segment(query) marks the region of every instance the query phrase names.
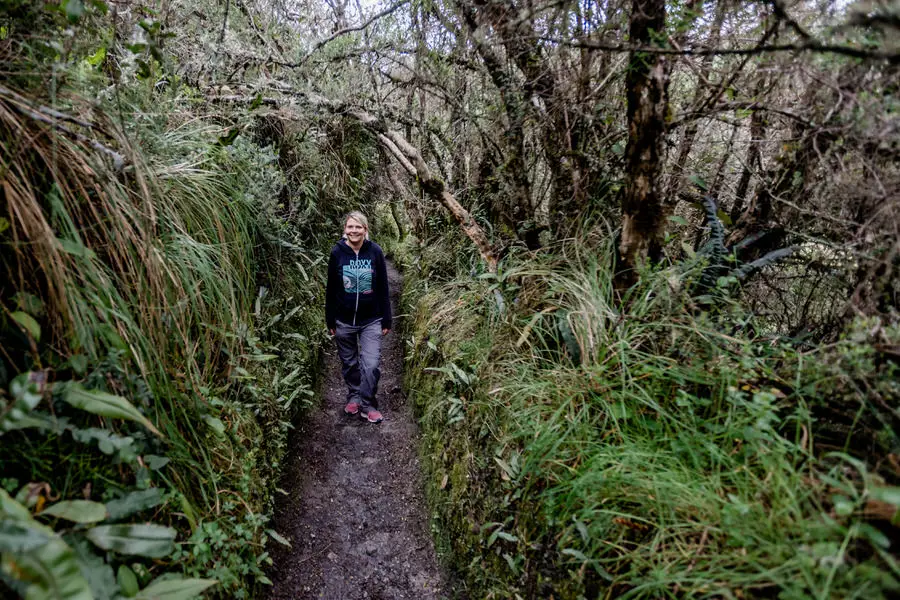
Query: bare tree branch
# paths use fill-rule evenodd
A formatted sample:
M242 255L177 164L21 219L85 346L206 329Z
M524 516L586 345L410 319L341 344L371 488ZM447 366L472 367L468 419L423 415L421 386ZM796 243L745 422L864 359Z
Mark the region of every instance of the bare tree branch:
M783 116L787 118L798 122L807 127L813 127L814 124L802 116L788 110L771 106L761 104L757 102L747 101L732 101L720 103L706 110L694 110L686 112L680 115L669 124L669 128L673 129L678 127L689 121L709 117L714 113L731 111L732 110L746 110L767 112Z
M433 174L418 149L411 144L398 132L389 128L383 120L359 108L334 102L318 94L299 91L283 90L285 92L315 108L324 109L332 114L348 116L355 119L374 134L378 140L398 161L408 173L416 178L419 185L425 193L438 202L448 210L466 234L475 245L491 272L496 272L498 259L495 251L485 232L470 214L447 189L443 180ZM209 100L226 99L230 102L241 103L254 102L254 98L235 96L220 97L214 96Z
M649 54L701 56L708 55L752 55L781 52L812 52L831 53L863 59L886 60L892 63L900 63L900 52L869 50L856 47L824 43L813 40L801 43L778 44L758 46L747 48L685 48L679 49L654 46L635 46L620 44L605 44L589 40L581 40L575 41L546 36L538 36L537 39L565 47L590 49L618 53L638 52Z
M298 67L304 65L313 54L332 41L337 38L348 33L365 29L377 20L390 14L409 3L410 0L402 0L375 14L363 23L357 26L346 27L335 32L330 36L319 42L297 63L284 65L290 67Z

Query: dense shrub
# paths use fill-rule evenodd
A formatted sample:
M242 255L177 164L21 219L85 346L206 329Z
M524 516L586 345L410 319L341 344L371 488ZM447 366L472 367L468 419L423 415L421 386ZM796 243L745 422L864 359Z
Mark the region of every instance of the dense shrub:
M409 354L408 384L423 422L430 497L446 555L465 576L474 597L639 598L677 597L886 598L900 589L890 542L898 502L895 415L898 397L896 349L900 328L883 320L857 321L837 343L810 349L776 337L753 337L752 318L724 294L713 310L700 311L687 291L703 266L678 265L646 276L621 304L611 282L608 248L580 251L508 261L498 277L462 278L427 290L414 285L407 300L416 317ZM505 313L492 293L501 292Z

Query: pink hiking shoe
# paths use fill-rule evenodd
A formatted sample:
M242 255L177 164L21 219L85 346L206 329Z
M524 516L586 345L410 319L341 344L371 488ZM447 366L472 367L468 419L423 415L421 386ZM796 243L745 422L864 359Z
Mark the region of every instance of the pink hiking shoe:
M344 408L344 412L349 415L354 415L359 414L360 404L356 402L349 402Z
M360 413L362 418L366 419L370 423L374 424L379 423L383 421L383 415L379 411L375 410L370 410L366 413Z

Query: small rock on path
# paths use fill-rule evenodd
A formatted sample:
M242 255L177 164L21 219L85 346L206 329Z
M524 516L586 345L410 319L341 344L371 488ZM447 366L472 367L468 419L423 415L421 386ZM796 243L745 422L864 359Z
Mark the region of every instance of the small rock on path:
M291 437L281 487L288 495L278 494L275 515L275 530L292 540L292 548L272 548L278 544L270 543L274 564L269 575L273 582L268 599L383 600L443 600L450 597L430 536L417 452L418 430L402 390L403 343L394 330L383 340L379 406L386 419L377 426L343 412L346 391L340 373L339 361L333 343L326 352L322 405L310 412ZM402 278L393 266L387 265L395 316Z

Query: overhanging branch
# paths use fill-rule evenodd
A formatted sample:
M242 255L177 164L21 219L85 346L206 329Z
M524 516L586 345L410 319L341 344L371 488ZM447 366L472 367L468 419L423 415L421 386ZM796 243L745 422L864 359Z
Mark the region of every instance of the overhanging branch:
M892 63L900 63L900 53L866 49L836 44L826 44L814 40L798 43L764 45L745 48L673 48L654 46L637 46L617 44L605 44L588 40L572 41L546 36L540 36L536 39L565 47L579 48L619 53L631 53L694 56L717 55L751 55L782 52L816 52L837 54L861 59L886 60Z
M304 65L313 54L332 41L337 38L352 32L364 30L377 20L389 15L409 3L410 0L400 0L394 4L375 14L362 24L344 28L335 32L330 36L316 43L312 49L297 63L284 65L290 67L298 67Z
M491 272L496 272L498 260L493 247L484 231L471 215L446 188L446 184L432 172L418 149L411 144L398 132L389 128L388 124L381 119L362 109L333 101L315 93L283 89L283 92L316 109L322 109L332 114L353 118L373 133L380 143L403 167L410 175L414 176L423 191L449 211L467 236L475 245ZM254 102L252 98L230 96L227 101L237 103ZM211 97L209 101L216 101L216 97Z

